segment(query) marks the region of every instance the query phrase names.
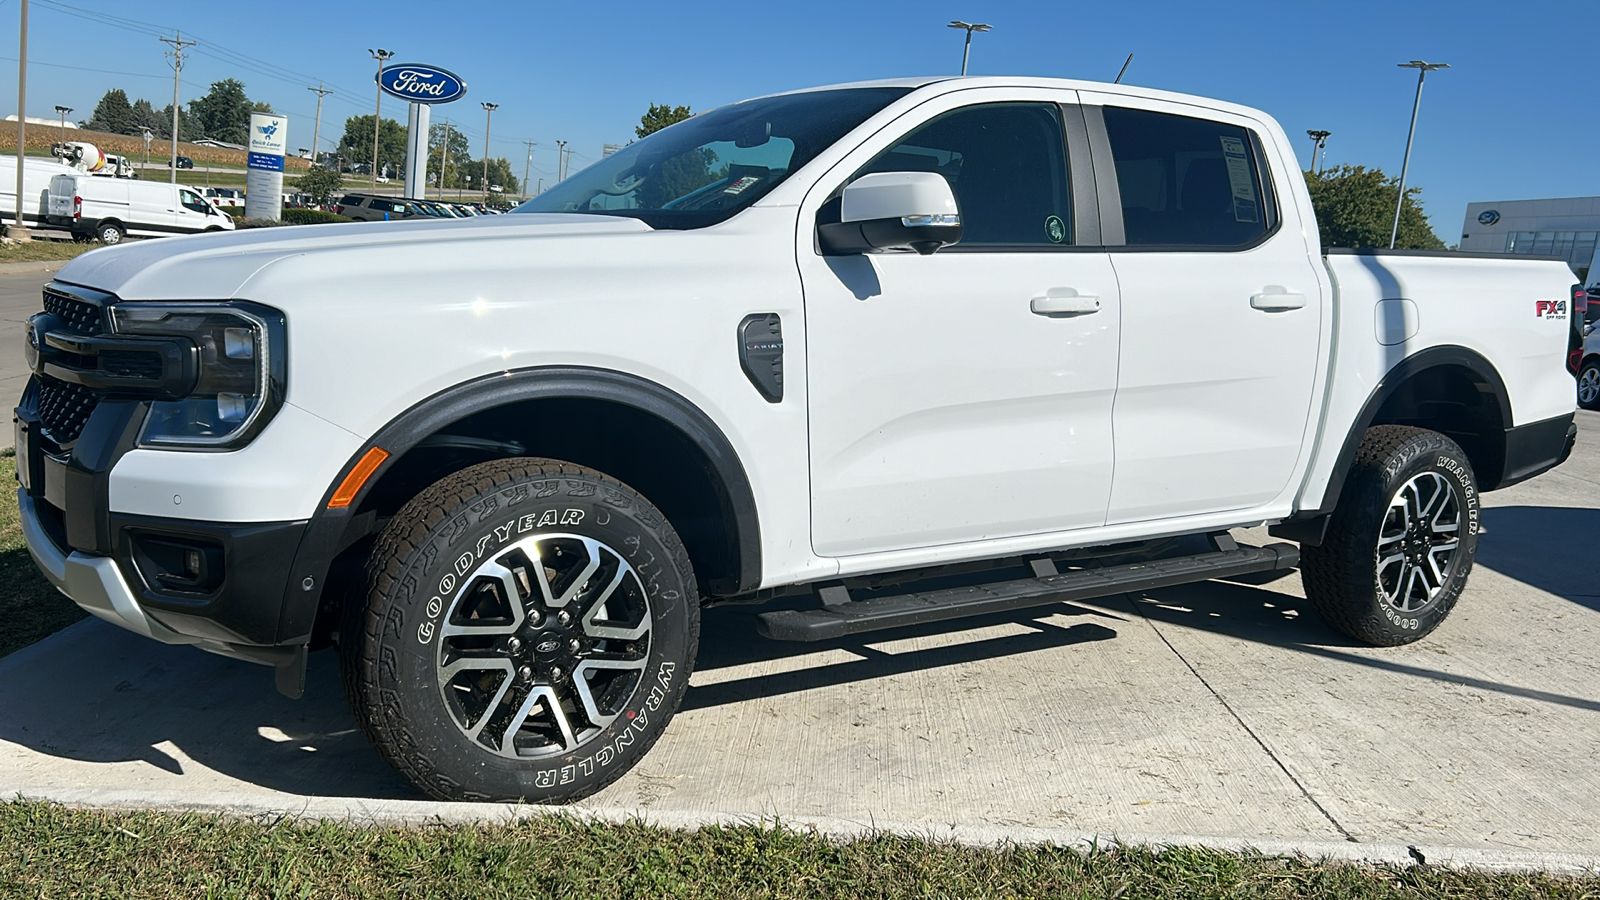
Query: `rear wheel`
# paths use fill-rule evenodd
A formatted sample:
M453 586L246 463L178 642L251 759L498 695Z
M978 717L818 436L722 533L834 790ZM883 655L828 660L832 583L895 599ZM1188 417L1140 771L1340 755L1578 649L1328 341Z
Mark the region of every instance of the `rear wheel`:
M122 242L126 233L120 224L113 222L103 222L96 226L95 236L102 243L108 245L115 245Z
M1308 600L1322 621L1348 636L1373 645L1393 646L1414 642L1431 632L1444 620L1460 596L1475 556L1479 526L1478 490L1470 462L1457 444L1442 434L1414 427L1385 425L1371 428L1364 437L1321 546L1302 549L1302 578Z
M683 698L697 648L699 611L692 566L674 530L646 499L613 478L569 464L524 457L480 464L440 480L406 505L387 527L373 550L368 602L351 609L340 631L347 693L361 726L382 755L422 790L437 798L567 802L597 791L635 765L661 734Z
M1581 408L1588 410L1600 410L1600 357L1590 358L1585 362L1579 372L1577 385L1578 403Z

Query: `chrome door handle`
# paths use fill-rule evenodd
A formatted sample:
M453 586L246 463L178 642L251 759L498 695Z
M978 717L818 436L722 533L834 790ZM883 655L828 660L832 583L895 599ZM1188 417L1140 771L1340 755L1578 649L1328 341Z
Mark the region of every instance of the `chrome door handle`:
M1098 312L1102 306L1098 295L1080 294L1070 289L1053 289L1044 295L1036 296L1031 300L1030 309L1035 314L1046 316L1063 316L1087 314Z
M1306 297L1303 293L1282 291L1275 292L1269 291L1252 295L1250 299L1251 308L1268 311L1278 311L1303 308L1306 304Z

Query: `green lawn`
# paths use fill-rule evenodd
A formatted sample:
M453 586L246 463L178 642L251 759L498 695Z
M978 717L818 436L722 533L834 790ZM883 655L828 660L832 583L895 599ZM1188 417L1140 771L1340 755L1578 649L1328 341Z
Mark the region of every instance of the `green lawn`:
M48 584L36 569L23 542L16 496L15 465L14 450L0 451L0 624L0 657L43 638L85 617L78 607ZM6 881L0 876L0 889Z
M602 825L553 816L506 827L387 828L249 821L193 815L100 813L29 802L0 803L0 895L23 897L247 897L570 898L695 897L715 898L1042 897L1198 898L1592 898L1600 896L1600 881L1533 875L1494 875L1422 868L1400 870L1245 856L1193 849L1078 852L1050 847L972 848L887 835L842 842L788 829L745 827L676 831L636 825Z
M71 259L101 245L94 243L78 243L68 240L36 239L25 243L0 245L0 263L50 261Z

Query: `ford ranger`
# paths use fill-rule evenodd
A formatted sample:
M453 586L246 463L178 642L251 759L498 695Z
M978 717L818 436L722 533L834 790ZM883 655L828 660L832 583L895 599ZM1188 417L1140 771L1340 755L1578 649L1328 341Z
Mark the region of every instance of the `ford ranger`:
M16 411L19 499L27 544L47 579L89 612L145 636L274 666L279 691L301 694L308 650L337 646L351 705L368 739L421 790L436 798L565 801L595 792L638 762L666 728L690 683L703 605L789 598L759 619L768 638L807 641L1298 566L1310 605L1332 629L1376 646L1410 643L1436 629L1462 595L1479 539L1479 495L1543 473L1571 451L1583 296L1563 262L1541 258L1322 249L1308 192L1284 131L1267 114L1227 103L1126 86L1043 79L985 77L881 81L780 94L707 111L628 146L503 216L454 221L323 225L147 242L89 253L59 271L26 329L32 378ZM1281 542L1241 547L1228 530L1266 523Z

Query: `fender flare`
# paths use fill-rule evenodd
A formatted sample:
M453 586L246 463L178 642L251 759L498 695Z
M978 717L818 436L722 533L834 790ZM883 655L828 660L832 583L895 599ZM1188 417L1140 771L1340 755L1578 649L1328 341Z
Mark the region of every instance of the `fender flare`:
M1314 526L1312 540L1319 543L1326 516L1333 512L1363 437L1384 405L1400 387L1417 374L1431 369L1449 366L1467 368L1486 384L1499 406L1504 427L1509 428L1512 421L1512 406L1503 380L1493 365L1476 351L1456 345L1440 345L1423 350L1400 361L1381 378L1358 413L1344 440L1320 502L1314 509L1301 510L1281 524L1292 527L1279 536L1305 541L1305 526ZM1493 473L1497 483L1501 473Z
M712 419L686 398L658 384L635 376L597 368L558 366L513 370L477 378L430 396L398 415L359 447L328 486L305 531L294 558L278 630L279 643L303 643L314 625L324 579L369 488L378 482L393 463L427 437L472 414L516 402L544 399L594 399L630 407L661 419L684 435L710 462L722 515L735 526L739 592L754 590L761 581L761 551L758 513L748 476L732 444ZM333 492L366 453L375 446L390 454L367 480L349 507L329 509Z

